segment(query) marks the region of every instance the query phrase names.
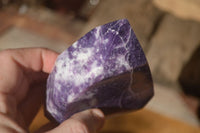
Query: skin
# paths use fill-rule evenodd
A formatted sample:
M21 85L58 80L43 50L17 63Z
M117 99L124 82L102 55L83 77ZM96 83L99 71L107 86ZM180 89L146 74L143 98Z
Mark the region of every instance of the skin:
M29 132L28 128L37 113L39 108L45 101L45 92L46 80L48 75L51 71L53 67L58 54L54 52L47 49L39 48L28 48L24 49L15 49L5 50L0 52L0 115L0 132L7 133L25 133ZM102 126L104 122L104 115L101 110L97 109L91 109L75 114L70 118L59 125L55 125L54 123L49 123L37 131L38 133L42 132L55 133L94 133L99 130Z

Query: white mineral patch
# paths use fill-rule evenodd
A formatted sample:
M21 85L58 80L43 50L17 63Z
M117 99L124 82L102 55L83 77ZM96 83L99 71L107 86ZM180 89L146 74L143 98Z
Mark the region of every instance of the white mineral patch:
M89 75L90 77L93 73L94 77L98 77L96 76L103 74L103 66L101 65L98 66L97 64L99 63L96 61L94 61L91 67L91 72L90 70Z
M86 93L80 97L78 97L77 102L79 100L86 99L90 99L95 95L97 90L92 90L94 91L91 91L87 93Z
M87 52L82 52L82 51L78 54L76 59L79 61L83 61L86 62L90 59L88 58L91 58L93 51L90 47L90 49L83 50Z
M76 42L74 43L73 43L72 47L77 48L77 42Z
M56 86L58 91L63 91L61 89L61 85L59 83L55 83L55 87Z
M82 73L78 73L75 75L70 78L72 78L72 82L74 82L74 85L77 86L81 85L81 84L85 83L85 82L87 78L86 75L87 77L87 73L82 71ZM84 75L85 75L85 76L84 77Z
M71 54L75 57L78 55L78 51L75 51Z
M98 27L97 26L96 31L95 37L98 38L99 38L100 34L100 29L102 28Z
M67 102L70 103L75 99L75 94L74 93L70 93L72 94L68 95Z
M128 70L132 69L131 68L127 61L125 60L125 56L123 55L121 56L119 56L116 61L116 64L119 66L123 66Z
M109 39L104 39L103 42L104 44L108 43Z
M49 100L48 103L47 110L52 111L50 112L54 115L57 115L58 114L58 110L57 112L56 108L52 102L52 100Z
M129 35L127 39L127 42L124 42L127 44L130 39L131 35L131 31L132 31L130 27L129 31Z
M65 76L66 68L63 67L63 64L66 62L63 60L57 60L55 64L56 66L57 73L55 73L55 80L59 80L60 79L64 76ZM67 66L66 65L66 67L67 67Z

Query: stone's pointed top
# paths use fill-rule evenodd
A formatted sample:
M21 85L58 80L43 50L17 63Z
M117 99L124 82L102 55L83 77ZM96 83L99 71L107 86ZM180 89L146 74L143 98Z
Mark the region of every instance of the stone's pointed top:
M144 106L153 95L153 85L150 70L143 51L127 19L121 19L95 28L77 41L70 47L60 54L56 61L55 67L50 75L49 75L47 83L47 100L46 98L47 111L53 116L56 121L61 122L68 118L75 113L90 108L101 108L105 113L118 112L124 110L135 110Z
M118 23L121 24L129 24L130 25L128 20L126 19L118 19L120 20L116 20L112 22L110 22L106 24L102 25L103 26L110 25L108 24L113 25L114 25Z

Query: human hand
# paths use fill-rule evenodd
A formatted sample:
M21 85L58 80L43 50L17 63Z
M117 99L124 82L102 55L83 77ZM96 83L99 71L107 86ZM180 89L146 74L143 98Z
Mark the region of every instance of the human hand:
M42 103L44 103L46 80L48 75L51 71L58 54L54 52L47 49L39 48L27 48L25 49L17 49L1 51L0 54L0 132L5 133L24 133L28 132L28 128L39 109ZM94 133L102 127L104 120L104 114L98 109L91 109L76 114L53 129L46 132L51 133ZM39 131L44 131L45 127Z

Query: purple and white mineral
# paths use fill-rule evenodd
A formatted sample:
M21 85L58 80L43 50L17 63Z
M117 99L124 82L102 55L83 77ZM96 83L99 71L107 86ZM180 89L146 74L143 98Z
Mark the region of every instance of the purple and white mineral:
M101 108L106 114L122 111L135 110L141 108L150 100L153 95L153 83L149 67L143 51L127 19L122 19L95 28L77 41L70 47L58 56L53 70L48 78L46 95L47 93L46 106L47 110L57 122L61 122L65 120L75 113L91 108Z

